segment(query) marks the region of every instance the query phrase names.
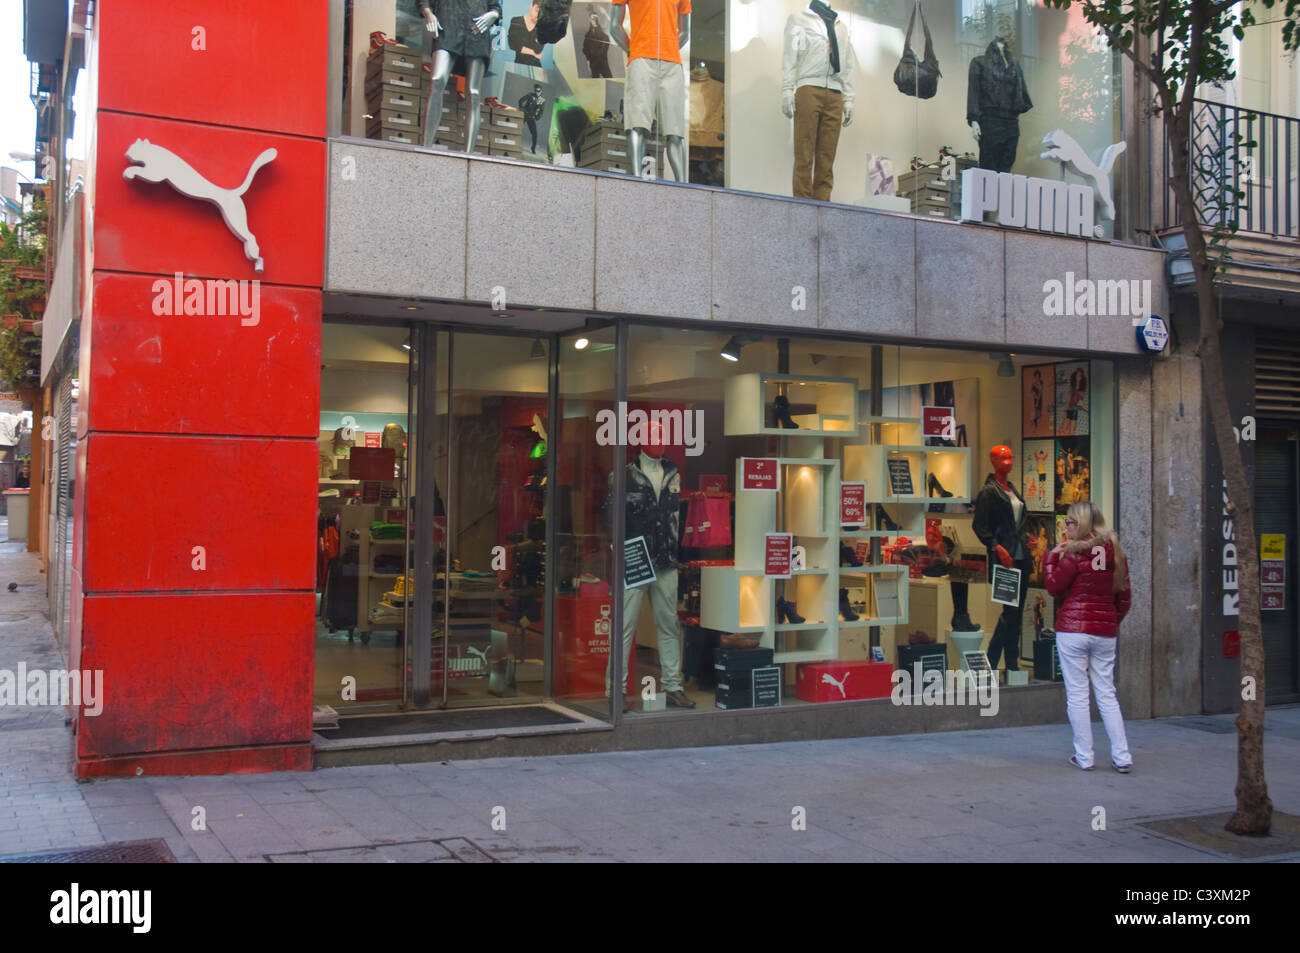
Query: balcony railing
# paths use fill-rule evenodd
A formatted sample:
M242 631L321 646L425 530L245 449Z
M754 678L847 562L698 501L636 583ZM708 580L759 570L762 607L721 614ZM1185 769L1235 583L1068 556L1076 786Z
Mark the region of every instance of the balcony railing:
M1300 239L1300 119L1196 99L1192 122L1190 158L1193 190L1201 223L1208 228L1235 219L1241 232L1280 238ZM1164 198L1164 221L1169 228L1182 224L1172 188L1166 186ZM1170 182L1172 155L1166 147L1164 163L1164 182Z

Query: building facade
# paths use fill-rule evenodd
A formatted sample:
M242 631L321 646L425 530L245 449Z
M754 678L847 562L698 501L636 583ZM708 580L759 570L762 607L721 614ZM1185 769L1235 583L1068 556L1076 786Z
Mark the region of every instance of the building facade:
M1146 237L1153 134L1125 108L1132 79L1073 15L1029 5L927 4L925 26L944 69L936 95L921 100L894 81L912 5L816 16L794 3L682 5L677 18L576 3L561 38L525 4L483 5L482 29L438 22L443 48L435 52L418 3L319 2L319 16L239 0L194 13L129 0L68 7L58 82L80 69L93 136L82 196L61 181L59 254L46 325L45 384L52 396L51 605L72 668L104 671L104 711L76 717L79 776L269 770L364 760L726 743L1064 721L1041 564L1072 501L1094 499L1126 543L1134 594L1120 643L1119 694L1128 718L1203 708L1196 629L1168 630L1166 606L1200 602L1200 575L1162 581L1169 368L1198 369L1185 344L1148 352L1136 325L1169 311L1168 255ZM1019 619L997 603L974 510L1000 445L1013 453L1010 480L1021 496ZM982 650L1003 684L995 705L935 706L896 691L894 673L979 667Z

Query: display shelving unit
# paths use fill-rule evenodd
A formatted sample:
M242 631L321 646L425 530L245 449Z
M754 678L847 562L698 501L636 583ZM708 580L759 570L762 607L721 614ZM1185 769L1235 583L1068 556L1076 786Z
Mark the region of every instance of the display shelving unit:
M735 564L701 568L701 625L709 629L757 635L761 646L773 648L775 664L836 659L843 633L879 626L908 624L908 567L896 564L840 566L840 547L875 538L922 537L929 504L964 504L970 501L970 449L963 447L925 446L920 418L871 416L861 413L862 392L855 379L783 374L752 373L727 379L724 434L781 436L778 490L744 490L742 461L735 465ZM789 579L768 578L763 574L764 536L780 532L790 533L805 552L804 568L793 571ZM840 524L840 481L866 483L867 524ZM892 494L888 460L907 460L913 493ZM776 395L785 392L796 429L777 428L770 412ZM775 606L778 596L794 602L805 623L778 623ZM851 603L866 606L853 623L839 619L839 589L849 589ZM928 497L927 484L932 474L951 497ZM892 580L898 603L885 602L884 579ZM878 529L882 512L900 529Z

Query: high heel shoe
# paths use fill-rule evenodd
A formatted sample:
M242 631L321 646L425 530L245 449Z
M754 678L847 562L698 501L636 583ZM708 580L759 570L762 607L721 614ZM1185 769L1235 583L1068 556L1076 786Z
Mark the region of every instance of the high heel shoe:
M777 619L779 624L800 624L805 622L805 618L797 613L795 603L777 597L776 604Z
M857 554L855 549L841 542L840 547L840 566L846 566L858 567L863 564L861 559Z
M842 587L839 591L839 610L842 620L848 622L853 622L858 620L859 616L853 611L848 598L848 590Z
M788 399L784 394L779 394L774 398L773 411L775 426L781 429L799 429L798 425L791 419Z
M935 475L932 473L928 475L927 486L928 496L932 497L949 498L954 495L945 489L937 479Z
M885 531L898 532L904 528L892 520L882 506L878 506L877 511L877 527L878 531Z

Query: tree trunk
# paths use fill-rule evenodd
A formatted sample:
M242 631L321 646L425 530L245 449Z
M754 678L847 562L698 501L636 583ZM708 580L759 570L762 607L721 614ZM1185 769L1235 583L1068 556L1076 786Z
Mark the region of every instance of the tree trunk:
M1172 181L1195 274L1199 321L1199 347L1206 404L1221 457L1224 476L1223 513L1234 521L1238 561L1238 623L1243 702L1236 723L1238 735L1236 810L1224 828L1234 834L1267 835L1271 827L1272 803L1268 795L1263 762L1263 736L1265 712L1264 654L1260 616L1259 560L1251 490L1228 405L1221 347L1221 325L1215 304L1214 263L1210 261L1191 186L1189 153L1191 112L1180 108L1174 115L1169 139L1172 152ZM1212 526L1219 514L1207 511L1204 524Z

